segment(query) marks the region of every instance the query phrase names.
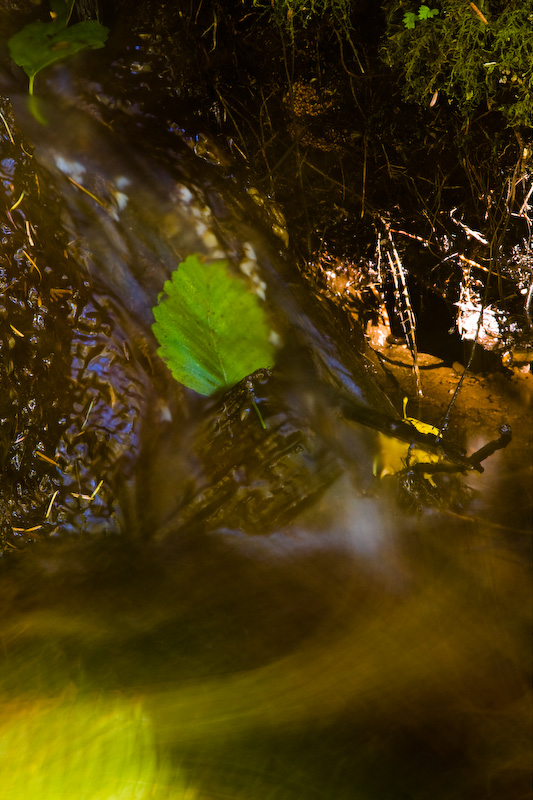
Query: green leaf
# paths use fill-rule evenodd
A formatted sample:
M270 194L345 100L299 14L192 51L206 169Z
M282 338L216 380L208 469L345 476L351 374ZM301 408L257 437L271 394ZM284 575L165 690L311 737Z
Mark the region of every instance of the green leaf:
M403 20L405 27L409 29L414 29L416 25L417 18L415 12L406 12L404 15Z
M419 19L430 19L435 15L439 14L439 9L431 9L426 5L421 5L419 9L418 15Z
M166 362L177 381L203 395L209 395L219 389L231 387L256 370L273 365L275 353L265 312L257 296L246 288L242 281L231 274L226 261L205 262L194 254L182 262L164 286L164 294L160 295L158 304L153 310L155 320L152 329L160 345L158 353Z
M71 6L62 4L57 0L53 5L58 11L58 16L53 22L45 23L39 20L29 24L9 39L8 44L10 54L17 65L23 68L30 80L29 92L33 95L33 82L35 77L42 69L87 47L96 49L104 46L109 30L96 21L84 21L70 27L66 27Z

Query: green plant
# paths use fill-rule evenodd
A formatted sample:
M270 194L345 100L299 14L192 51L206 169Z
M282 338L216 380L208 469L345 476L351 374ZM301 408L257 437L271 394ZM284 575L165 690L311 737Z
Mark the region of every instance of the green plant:
M431 19L433 17L439 14L439 9L431 9L426 5L421 5L419 9L418 15L413 12L406 12L403 19L405 27L409 29L415 28L417 22L421 20Z
M51 14L51 21L47 23L38 20L27 25L8 40L9 53L17 65L23 68L29 78L29 94L33 96L35 76L43 69L51 64L70 56L87 47L95 49L103 47L108 36L108 29L95 21L84 21L68 27L75 0L50 0Z
M460 0L440 0L440 14L432 19L431 24L419 24L409 16L407 0L387 0L384 4L387 35L381 53L391 67L402 70L404 79L403 95L406 100L427 106L440 94L467 119L478 109L499 110L506 118L509 124L529 126L533 124L533 11L531 3L517 3L500 0L479 0L478 5Z
M164 291L153 310L155 321L152 327L160 346L158 353L165 361L177 381L203 395L210 395L220 389L228 389L258 369L271 366L274 360L275 351L265 313L257 296L246 287L243 281L231 274L227 261L203 261L199 255L191 255L183 262L164 285Z

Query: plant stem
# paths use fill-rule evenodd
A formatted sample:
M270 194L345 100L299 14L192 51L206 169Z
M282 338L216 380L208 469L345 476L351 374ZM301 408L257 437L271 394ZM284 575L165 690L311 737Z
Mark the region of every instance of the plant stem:
M266 430L266 425L259 409L257 404L255 400L252 400L252 405L255 410L257 414L263 430Z

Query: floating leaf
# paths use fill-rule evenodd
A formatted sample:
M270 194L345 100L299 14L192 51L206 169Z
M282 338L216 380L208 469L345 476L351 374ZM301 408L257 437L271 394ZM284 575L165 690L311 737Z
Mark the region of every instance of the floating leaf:
M195 255L183 261L164 286L164 294L160 295L159 303L153 310L156 322L151 326L160 346L158 353L166 361L176 380L203 395L209 395L221 388L230 388L257 369L272 366L275 349L269 338L270 332L265 312L257 296L250 291L240 279L232 275L226 261L205 262Z
M382 478L388 475L393 475L405 469L406 465L412 466L418 463L435 463L440 461L440 455L417 445L396 439L378 432L379 451L374 459L373 472L375 476ZM436 438L440 438L440 431L437 427L412 417L407 417L407 406L408 398L404 396L403 407L403 420L411 425L419 432L425 434L430 434ZM434 486L436 486L430 474L423 475Z
M73 3L62 0L53 0L52 5L54 17L53 21L46 23L39 20L29 24L9 39L8 43L10 54L17 65L23 68L30 80L29 93L33 94L34 78L42 69L87 47L95 49L103 47L109 30L96 21L91 20L80 22L68 28L67 25Z

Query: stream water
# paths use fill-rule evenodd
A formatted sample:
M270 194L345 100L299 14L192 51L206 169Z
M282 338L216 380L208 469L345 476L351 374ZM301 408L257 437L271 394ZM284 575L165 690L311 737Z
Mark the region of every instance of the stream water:
M530 534L509 507L509 526L499 485L508 485L513 459L499 462L508 472L477 477L475 503L463 477L436 476L439 503L412 509L399 502L396 479L377 481L372 472L379 437L372 426L348 420L344 407L400 424L398 397L387 393L388 380L359 335L304 283L271 223L227 158L183 124L139 113L128 105L128 90L94 78L80 95L69 66L55 70L38 110L46 125L34 119L26 98L13 90L3 107L2 160L4 187L3 381L12 394L3 411L5 553L1 574L3 751L9 755L5 798L26 797L15 752L43 752L42 764L60 762L66 775L73 765L29 725L10 734L10 721L60 709L55 738L78 734L83 704L139 708L151 736L138 738L135 760L151 766L111 794L104 792L104 766L81 779L79 796L255 799L278 798L422 798L472 800L528 797ZM262 292L282 345L274 373L257 375L253 390L268 430L262 430L242 386L225 397L202 398L175 383L156 354L151 310L170 272L190 252L226 258ZM34 796L66 797L68 783L46 795L26 776ZM527 495L527 466L516 477ZM112 768L120 778L123 762Z

